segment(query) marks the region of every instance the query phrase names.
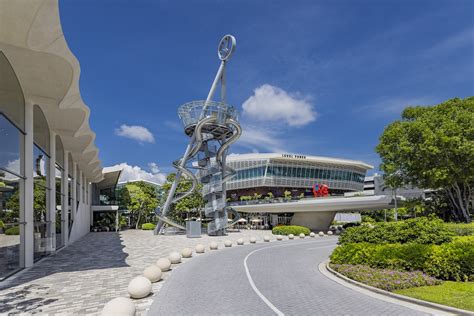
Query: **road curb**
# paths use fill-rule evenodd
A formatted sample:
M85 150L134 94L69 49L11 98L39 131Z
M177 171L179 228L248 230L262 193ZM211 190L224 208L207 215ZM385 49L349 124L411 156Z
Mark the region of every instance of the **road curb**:
M419 305L441 311L451 313L456 315L460 315L473 316L474 313L469 311L448 306L430 302L390 292L377 288L367 285L349 278L334 270L329 266L329 259L321 263L328 271L337 277L345 281L375 293L390 297L396 299Z

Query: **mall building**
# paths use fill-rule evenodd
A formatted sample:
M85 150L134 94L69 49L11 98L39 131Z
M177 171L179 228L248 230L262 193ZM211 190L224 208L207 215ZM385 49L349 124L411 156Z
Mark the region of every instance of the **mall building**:
M274 197L283 197L285 191L291 192L292 197L312 197L314 184L323 184L327 185L332 196L341 195L348 192L362 191L364 187L364 181L367 171L374 167L359 161L334 158L300 155L274 153L238 154L230 155L227 159L227 165L236 171L236 175L227 183L227 197L234 201L240 200L241 196L252 196L256 194L267 195L270 191Z
M83 102L79 88L80 69L78 61L68 48L61 26L57 0L38 1L0 1L0 222L0 280L25 267L30 267L38 260L77 240L89 232L91 217L91 185L103 179L102 168L98 156L98 150L94 143L95 135L89 125L90 110Z
M263 226L267 228L281 224L291 224L307 226L315 230L327 230L337 212L368 210L387 208L391 206L392 196L384 194L377 195L364 193L364 188L366 172L374 167L361 161L336 158L280 153L254 153L229 155L226 163L237 172L227 184L227 197L230 205L242 214L243 219L253 226ZM314 197L314 187L327 186L328 192L327 196Z

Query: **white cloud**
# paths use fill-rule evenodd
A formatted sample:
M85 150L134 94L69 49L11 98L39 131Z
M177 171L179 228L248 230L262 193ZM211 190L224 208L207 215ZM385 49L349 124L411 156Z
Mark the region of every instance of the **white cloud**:
M123 169L121 173L120 180L118 181L122 182L140 180L144 180L154 182L160 184L164 183L166 180L166 174L161 173L156 163L150 163L148 164L150 171L145 170L138 166L132 166L125 163L121 163L112 167L119 167Z
M404 98L400 97L396 97L392 98L387 98L381 99L377 102L364 106L355 109L355 112L360 112L367 116L368 115L373 117L401 115L402 111L409 106L422 106L433 105L439 103L434 98L428 97L408 97Z
M157 174L160 173L160 170L157 164L153 162L151 163L149 163L148 166L151 171L153 174Z
M20 161L19 159L15 159L17 160L8 161L6 166L5 167L7 170L20 174ZM8 180L17 180L18 178L17 176L7 172L4 173L4 178Z
M248 148L254 152L258 152L260 150L275 152L285 152L283 143L281 135L278 135L278 132L272 130L254 126L243 126L243 132L237 143L240 145Z
M244 115L252 119L260 121L281 121L285 122L290 126L303 126L315 120L317 116L313 106L310 102L310 98L301 96L297 94L290 94L280 88L268 84L264 84L254 90L254 95L250 96L243 104Z
M145 142L154 143L155 141L153 134L146 128L142 126L134 125L129 126L129 125L124 124L114 131L116 135L128 138L139 141L140 143Z

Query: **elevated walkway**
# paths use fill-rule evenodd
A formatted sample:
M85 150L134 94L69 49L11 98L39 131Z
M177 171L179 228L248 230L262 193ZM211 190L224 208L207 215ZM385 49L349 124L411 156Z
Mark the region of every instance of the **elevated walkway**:
M393 199L390 195L379 195L377 196L338 197L332 197L305 199L295 201L281 202L262 203L243 205L231 205L236 211L244 213L294 213L290 223L293 225L299 225L308 227L313 230L317 231L322 230L324 231L328 229L337 212L346 211L377 210L391 208Z

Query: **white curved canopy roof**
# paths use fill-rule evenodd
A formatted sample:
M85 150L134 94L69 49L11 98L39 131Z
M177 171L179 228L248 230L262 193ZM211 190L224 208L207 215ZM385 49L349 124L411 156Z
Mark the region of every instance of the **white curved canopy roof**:
M298 154L276 153L250 153L248 154L232 154L226 157L227 162L234 161L258 160L287 161L297 162L320 163L333 164L347 166L356 167L367 170L372 169L374 167L361 161L327 157L317 156L310 156Z
M302 199L303 200L281 203L256 204L248 205L236 205L231 207L240 212L260 213L266 212L270 213L309 212L345 211L374 210L389 208L393 200L391 196L387 195L378 195L374 196L342 197L314 198Z
M0 1L0 49L11 63L21 85L26 102L30 102L41 107L51 130L61 137L65 150L70 151L74 160L90 181L97 182L102 179L102 167L98 155L98 150L94 143L95 139L95 134L89 126L90 109L84 103L81 97L79 88L80 68L78 61L69 49L63 33L60 21L58 4L58 0L39 0L21 1Z

